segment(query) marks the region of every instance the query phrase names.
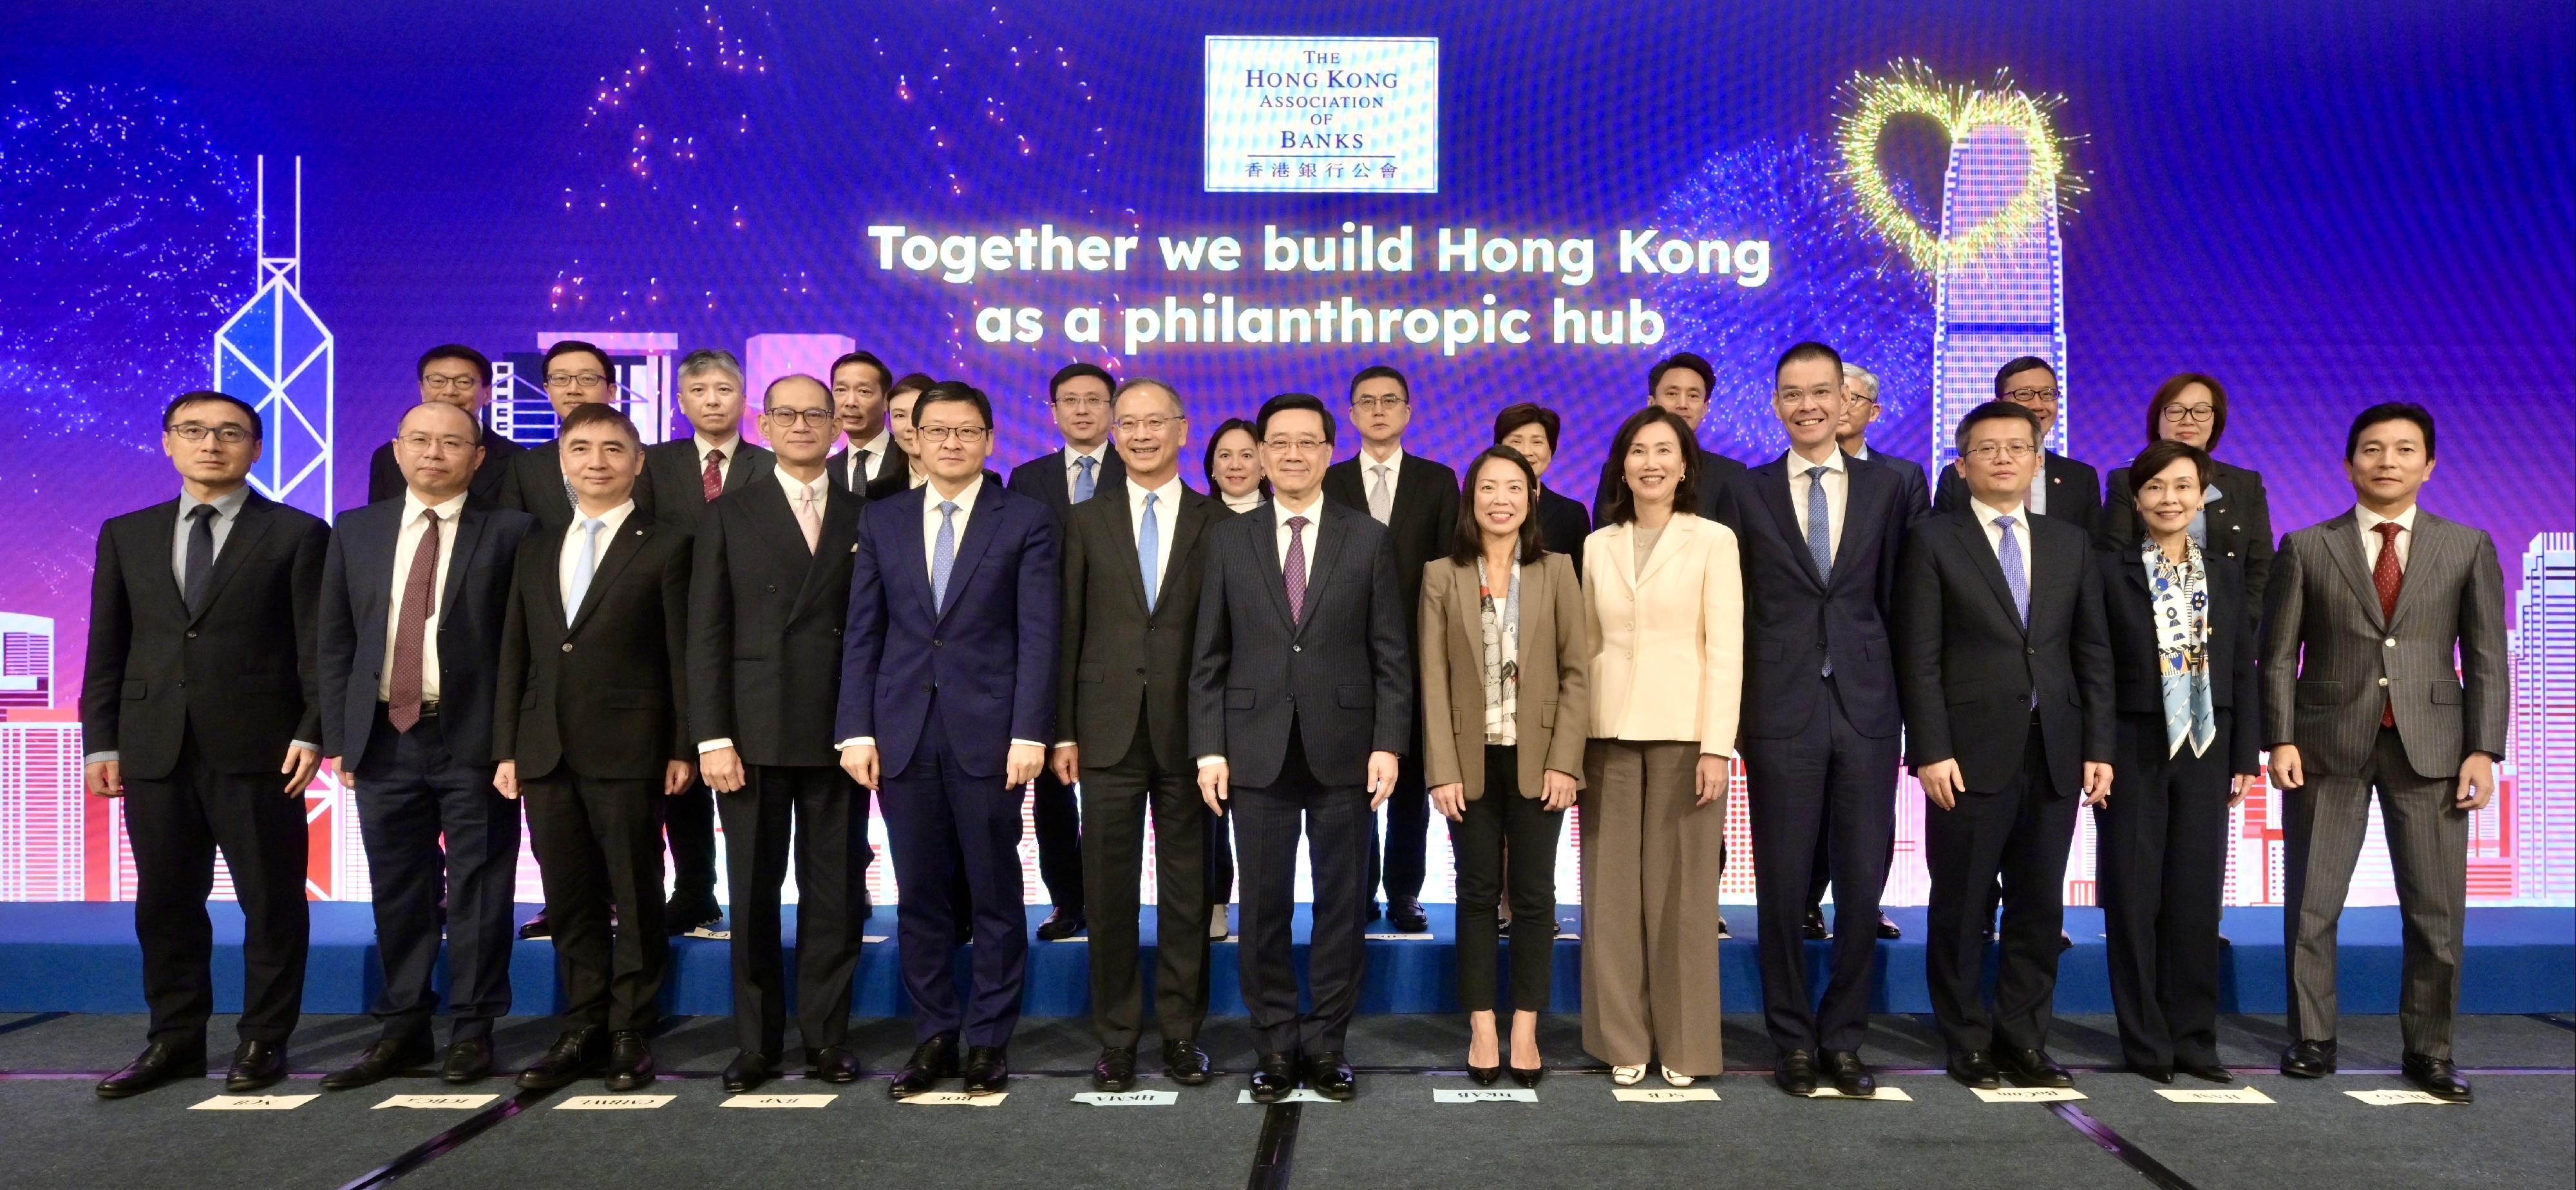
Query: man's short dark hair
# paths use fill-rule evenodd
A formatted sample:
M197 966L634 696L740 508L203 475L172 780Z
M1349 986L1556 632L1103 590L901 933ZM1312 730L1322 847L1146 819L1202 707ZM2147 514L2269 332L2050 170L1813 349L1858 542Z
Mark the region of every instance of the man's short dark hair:
M874 369L878 374L881 393L891 393L894 375L886 364L873 353L863 350L855 350L837 357L826 372L826 378L835 377L841 368L853 365L863 365Z
M1819 359L1829 361L1834 367L1839 381L1843 362L1842 358L1835 349L1823 343L1812 341L1802 341L1788 348L1775 360L1774 375L1775 384L1780 373L1789 365L1803 361Z
M1703 382L1704 389L1714 390L1714 371L1708 361L1696 353L1684 351L1666 357L1653 364L1649 370L1647 392L1650 398L1660 386L1660 381L1665 373L1676 368L1688 370L1698 376Z
M540 367L540 383L551 370L552 361L561 356L577 352L590 354L599 361L603 372L613 384L615 377L614 365L606 350L586 341L570 339L557 342L546 350Z
M895 380L886 390L889 397L895 393L909 391L918 393L926 390L938 382L926 373L916 372L906 374Z
M1051 376L1048 386L1048 400L1052 404L1063 385L1074 379L1086 377L1100 381L1106 389L1115 392L1118 383L1114 376L1104 368L1088 362L1077 361L1061 367Z
M1314 412L1321 419L1324 442L1329 446L1334 443L1336 426L1334 417L1320 399L1310 394L1292 392L1274 396L1263 403L1256 417L1255 439L1266 442L1268 425L1278 413L1302 409Z
M913 424L918 427L931 406L937 403L948 402L968 404L978 412L985 429L989 431L994 425L991 405L985 393L962 380L951 380L934 383L922 391L912 411Z
M626 440L641 448L644 444L644 435L635 429L635 419L627 416L625 411L605 401L590 401L572 407L572 412L563 415L563 420L555 424L555 437L558 441L571 436L573 431L595 422L613 426L626 432Z
M2008 361L2000 367L1995 377L1994 390L1996 397L2002 398L2007 390L2007 382L2010 377L2031 370L2043 370L2049 372L2054 382L2056 375L2054 367L2049 361L2039 357L2026 355Z
M494 371L492 363L486 356L473 348L462 344L449 343L433 347L420 356L415 366L415 379L422 377L431 363L447 359L461 360L470 363L476 370L483 385L488 388L493 381Z
M1349 381L1346 400L1356 400L1356 389L1364 382L1374 379L1390 379L1394 381L1408 404L1410 399L1409 381L1400 371L1389 365L1377 364L1365 367L1356 372Z
M2013 420L2030 427L2033 446L2040 444L2041 423L2037 414L2015 402L1998 399L1981 404L1970 410L1959 422L1954 433L1954 450L1962 455L1966 452L1974 427L1984 422L1996 420Z
M2371 426L2391 421L2408 421L2416 425L2422 434L2426 459L2436 458L2434 416L2421 405L2410 402L2388 402L2372 406L2362 411L2354 420L2348 430L2344 458L2349 463L2357 449L2363 432Z
M226 403L240 410L249 421L252 438L264 440L264 421L253 405L229 394L211 390L194 390L182 394L172 400L165 408L162 422L165 432L174 427L176 414L183 407L194 403L215 402Z
M2188 443L2177 440L2160 439L2146 446L2127 467L2127 483L2133 504L2148 482L2178 461L2189 460L2194 464L2201 487L2206 488L2214 477L2214 462L2206 452Z
M1536 403L1524 402L1507 406L1495 416L1493 439L1497 444L1511 434L1530 425L1538 425L1542 430L1552 452L1557 447L1561 430L1561 418L1556 411Z

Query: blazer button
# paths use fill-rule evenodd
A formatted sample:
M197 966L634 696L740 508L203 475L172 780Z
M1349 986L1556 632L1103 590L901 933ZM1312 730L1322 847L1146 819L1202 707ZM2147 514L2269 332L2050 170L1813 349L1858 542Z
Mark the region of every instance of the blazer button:
M186 639L196 639L199 634L196 630L191 630L186 633Z
M1302 652L1302 644L1292 644L1292 652Z
M934 638L931 643L932 643L933 647L944 647L944 640L939 638Z
M777 588L774 584L765 586L766 593L777 593Z
M2035 655L2035 647L2026 647L2025 651L2027 655Z
M2397 641L2392 637L2384 639L2384 647L2393 648L2397 646Z
M2385 687L2389 685L2389 679L2385 677L2382 677L2377 680L2377 685L2381 687Z
M561 645L561 652L566 653L572 652L574 647L571 642L566 642Z

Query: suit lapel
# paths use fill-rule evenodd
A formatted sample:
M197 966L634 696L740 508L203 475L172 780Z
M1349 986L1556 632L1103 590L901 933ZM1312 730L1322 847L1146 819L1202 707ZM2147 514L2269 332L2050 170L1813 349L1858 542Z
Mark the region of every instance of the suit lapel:
M603 601L605 593L639 551L653 527L631 511L604 552L585 591L582 605L575 613L566 633L567 637L579 631Z
M1267 501L1246 516L1258 515L1261 519L1261 529L1256 535L1259 555L1263 561L1264 579L1260 585L1267 591L1282 623L1294 630L1297 625L1287 603L1284 581L1284 562L1278 535L1281 520L1278 515L1282 509Z
M2418 575L2430 582L2436 574L2444 573L2453 539L2452 524L2419 509L2417 513L2393 615L2388 618L2387 629L2393 633L2415 601L2412 597Z
M1332 524L1334 532L1322 535L1313 545L1304 609L1308 614L1297 626L1297 635L1301 638L1306 628L1317 618L1313 615L1324 588L1332 582L1334 569L1345 552L1347 537L1353 530L1352 518L1368 519L1367 514L1353 511L1331 500L1319 500L1316 507L1323 521ZM1285 599L1283 563L1282 599Z
M1160 574L1154 608L1160 609L1173 595L1173 574L1184 569L1199 547L1201 535L1214 514L1210 506L1213 497L1195 498L1184 486L1179 514L1175 519L1170 555Z
M1005 514L1012 496L1004 487L987 482L977 497L977 505L969 516L964 536L959 542L952 566L945 606L937 608L938 621L943 622L960 603L963 584L972 575L995 538L1002 531L998 523Z
M1878 491L1899 488L1898 499L1902 500L1900 480L1892 470L1866 461L1846 458L1846 499L1841 541L1846 544L1868 540L1880 530L1874 521L1879 502ZM1843 580L1849 572L1859 568L1838 564L1827 587Z
M2359 542L2356 516L2349 511L2321 525L2327 551L2334 559L2369 621L2376 628L2384 630L2386 625L2371 572L2369 560L2365 559Z
M1679 511L1675 519L1667 522L1664 530L1657 540L1642 570L1636 574L1633 587L1640 590L1681 550ZM1633 564L1633 545L1628 549L1629 561ZM1632 522L1629 529L1635 530Z
M482 511L469 500L452 520L455 537L450 555L448 574L442 589L437 609L443 624L450 609L455 608L463 598L466 575L487 520ZM397 518L394 535L387 541L397 543L401 526Z
M190 623L198 622L212 608L233 576L242 568L244 559L254 550L271 525L275 504L254 491L250 491L213 563L203 604L190 615Z
M1765 507L1772 515L1776 528L1795 556L1801 561L1800 572L1820 589L1825 578L1817 572L1811 552L1806 548L1805 537L1798 529L1794 513L1787 459L1781 458L1753 469L1758 479L1754 485Z
M1125 588L1136 601L1135 606L1140 614L1146 613L1147 601L1140 565L1139 545L1131 518L1122 506L1119 515L1107 518L1114 523L1114 540L1118 547L1117 557L1123 560L1123 565L1115 565L1126 577ZM1158 531L1167 534L1175 532L1178 510L1170 510L1170 516L1157 504ZM1118 500L1122 505L1129 497L1123 478L1116 492L1096 488L1095 500ZM1177 541L1174 556L1178 556Z
M1982 522L1970 510L1959 524L1956 533L1959 544L1969 555L1973 564L1983 576L2008 619L2019 624L2024 634L2028 634L2028 624L2016 607L1995 549L1986 541ZM2021 524L2022 540L2026 549L2032 548L2027 524Z
M728 461L720 494L731 495L750 485L753 481L767 475L774 465L765 450L738 438L733 452ZM774 489L777 485L772 482L769 486Z

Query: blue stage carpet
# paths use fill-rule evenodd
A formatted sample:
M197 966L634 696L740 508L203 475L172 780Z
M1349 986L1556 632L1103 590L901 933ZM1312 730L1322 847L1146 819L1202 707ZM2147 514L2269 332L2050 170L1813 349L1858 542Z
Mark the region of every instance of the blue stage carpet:
M139 960L129 903L0 903L0 1011L143 1012ZM2463 1013L2576 1012L2576 910L2555 908L2472 908L2459 1006ZM1456 1010L1451 907L1431 905L1432 940L1372 939L1360 1012L1430 1013ZM364 1012L379 983L369 905L318 901L312 904L312 948L304 1010L329 1014ZM2233 942L2222 978L2222 1012L2277 1015L2286 1009L2280 909L2235 908L2227 910L2223 930ZM2402 926L2395 907L2347 910L2341 929L2341 1005L2349 1013L2395 1012ZM730 1012L729 943L680 937L664 998L667 1011L694 1016ZM2063 957L2056 1001L2060 1013L2111 1012L2099 910L2070 907L2066 923L2076 945ZM1086 947L1077 942L1032 943L1024 1011L1043 1018L1087 1013ZM1884 944L1875 1012L1926 1013L1922 908L1895 908L1889 911L1907 937ZM1728 1012L1755 1012L1759 999L1752 906L1727 907L1734 938L1723 947L1722 999ZM855 996L858 1013L875 1018L906 1012L891 940L865 946ZM557 1005L553 950L546 942L522 942L511 963L517 1014L543 1012ZM230 902L213 905L217 1011L239 1010L242 918ZM1211 1010L1216 1015L1242 1015L1233 941L1215 946ZM1579 1008L1579 943L1563 937L1554 949L1554 1012ZM1821 986L1828 943L1809 942L1810 976ZM871 936L893 934L893 909L884 908L867 925ZM1580 911L1568 905L1559 914L1572 928ZM1154 930L1148 913L1144 939L1150 951ZM1031 907L1032 928L1047 910ZM1296 935L1308 932L1302 906Z

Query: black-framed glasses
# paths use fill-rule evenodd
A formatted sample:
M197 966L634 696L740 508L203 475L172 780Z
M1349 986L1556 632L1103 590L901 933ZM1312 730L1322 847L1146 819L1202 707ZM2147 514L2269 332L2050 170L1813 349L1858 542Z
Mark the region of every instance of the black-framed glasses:
M935 445L945 444L953 440L961 445L972 446L984 440L991 433L988 428L975 426L916 426L914 432L917 438L927 443Z
M424 433L415 432L402 435L397 441L406 448L416 452L423 452L435 445L451 452L462 453L473 448L476 444L468 438L454 435L431 435Z
M600 387L606 383L607 378L604 373L593 371L576 373L550 373L546 375L545 382L549 387L590 389Z
M1990 443L1980 444L1962 452L1964 456L1982 461L1991 461L1999 456L2007 460L2018 461L2037 453L2037 447L2027 443Z
M2169 404L2162 409L2162 419L2169 422L2185 422L2204 424L2212 421L2215 414L2215 407L2207 402L2188 406Z
M814 428L828 428L834 424L837 415L830 409L809 409L799 410L773 407L764 411L764 416L784 426L792 426L800 422Z
M1114 429L1122 436L1140 433L1160 433L1172 424L1185 421L1186 417L1177 415L1169 416L1157 415L1153 416L1124 418L1114 423Z
M2052 387L2044 388L2018 388L2006 391L2002 396L2018 404L2027 405L2037 403L2055 403L2059 397L2059 389Z
M1406 407L1410 403L1408 397L1398 394L1374 394L1351 397L1350 404L1351 409L1364 411L1382 409L1392 410Z

